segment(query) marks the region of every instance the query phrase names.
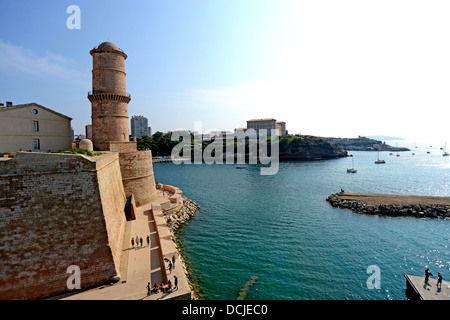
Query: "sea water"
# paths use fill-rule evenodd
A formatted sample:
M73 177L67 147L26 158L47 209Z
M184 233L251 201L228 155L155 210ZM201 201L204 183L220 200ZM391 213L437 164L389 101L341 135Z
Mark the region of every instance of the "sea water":
M375 164L377 152L352 151L356 175L345 172L352 166L351 157L333 160L281 162L278 173L270 176L261 175L258 167L237 170L234 164L223 165L154 163L155 179L159 182L179 187L187 197L197 202L201 208L192 219L181 228L179 235L186 260L202 296L206 299L236 299L242 286L253 276L259 276L245 299L407 299L405 274L423 276L426 266L433 274L431 285L439 271L445 280L450 280L450 220L433 218L393 217L360 214L347 209L334 208L324 199L343 188L346 192L441 196L450 196L450 157L443 157L439 146L421 145L416 149L414 143L407 146L412 151L396 153L380 152L380 158L385 160L386 164ZM374 276L378 282L374 287Z

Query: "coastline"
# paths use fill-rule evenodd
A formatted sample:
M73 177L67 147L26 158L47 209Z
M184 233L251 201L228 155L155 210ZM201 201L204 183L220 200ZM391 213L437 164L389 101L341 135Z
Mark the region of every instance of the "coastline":
M172 240L179 255L188 283L193 295L193 300L204 300L197 285L192 272L186 260L182 247L182 243L178 237L178 233L182 227L187 221L191 220L194 215L201 207L194 201L184 196L183 197L183 206L177 211L170 213L165 213L164 216L166 219L167 225L172 235Z

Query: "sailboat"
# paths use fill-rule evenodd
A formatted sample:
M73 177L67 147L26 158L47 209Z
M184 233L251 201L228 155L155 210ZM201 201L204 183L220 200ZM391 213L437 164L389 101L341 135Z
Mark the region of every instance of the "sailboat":
M349 155L352 157L352 167L351 169L347 169L347 173L357 173L357 171L358 170L354 169L354 164L353 155Z
M378 152L378 156L376 162L375 160L375 164L383 164L386 162L384 160L380 160L379 157L379 149Z
M449 154L450 153L446 152L446 143L445 141L443 156L449 156Z

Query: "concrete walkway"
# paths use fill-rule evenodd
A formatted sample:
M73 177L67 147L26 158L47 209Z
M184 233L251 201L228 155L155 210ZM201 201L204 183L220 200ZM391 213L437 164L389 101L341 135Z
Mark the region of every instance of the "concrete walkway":
M158 199L152 203L137 208L135 213L136 220L128 221L124 238L121 266L121 277L120 281L112 285L104 285L100 287L85 291L62 298L64 300L128 300L191 299L191 291L185 275L183 266L180 259L176 253L171 256L176 255L175 266L171 274L168 269L168 264L161 259L164 255L161 246L167 245L175 247L172 240L167 235L162 240L160 233L168 232L164 221L159 223L161 227L159 231L152 210L152 205L159 204L166 202L171 194L166 191L163 196L163 191L157 190L158 194ZM174 276L178 277L178 289L168 293L160 293L147 296L147 285L150 281L151 287L156 283L160 285L165 277L171 281L174 286ZM131 244L131 238L137 238L135 236L142 237L143 243L142 245ZM150 235L150 244L147 244L147 235ZM169 251L174 253L174 248Z
M411 290L414 295L418 298L422 300L450 300L450 282L446 281L442 281L442 285L437 288L437 281L436 276L429 279L428 283L425 283L425 278L423 277L407 275L404 275L407 281L407 289Z

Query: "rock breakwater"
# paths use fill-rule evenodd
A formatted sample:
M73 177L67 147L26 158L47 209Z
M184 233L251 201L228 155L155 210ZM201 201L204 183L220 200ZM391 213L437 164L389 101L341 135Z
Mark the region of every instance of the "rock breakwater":
M178 232L180 228L183 224L191 219L200 207L197 203L190 199L182 195L183 203L182 207L174 210L169 210L164 213L167 225L171 231L172 239L179 254L186 277L188 281L189 286L193 295L193 300L202 300L201 291L197 284L198 282L195 277L191 269L190 264L186 260L183 250L183 244L178 237Z
M420 203L417 201L410 201L411 203L395 200L403 200L402 196L408 199L415 196L405 196L385 195L384 198L380 194L377 201L373 201L373 197L371 195L367 195L368 201L364 201L364 195L358 194L358 196L352 199L351 194L347 194L341 192L328 196L326 200L334 207L337 207L350 209L355 212L372 215L403 216L438 218L450 219L450 204L440 203L434 203L424 200ZM391 199L391 203L389 203L389 199Z
M171 212L170 211L165 213L166 221L168 226L172 232L174 234L178 228L180 228L182 224L191 219L200 207L197 203L187 197L183 196L183 206L178 210Z

